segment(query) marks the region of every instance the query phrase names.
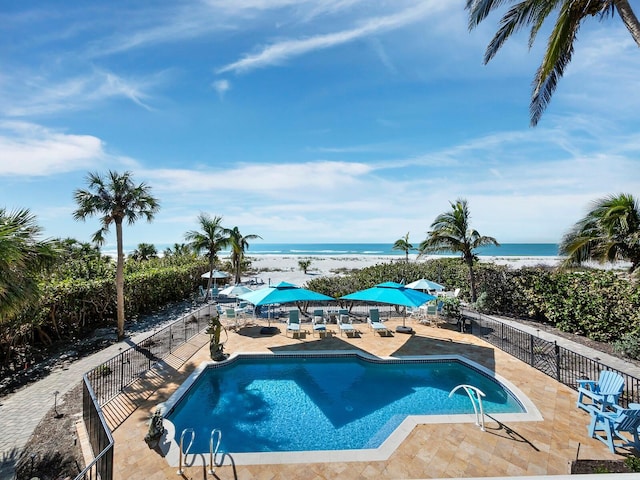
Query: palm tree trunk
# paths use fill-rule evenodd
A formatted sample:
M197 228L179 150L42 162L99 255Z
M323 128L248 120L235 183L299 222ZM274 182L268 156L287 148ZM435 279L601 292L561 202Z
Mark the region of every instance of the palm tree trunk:
M118 340L122 340L124 336L125 310L124 305L124 255L123 246L122 223L122 219L118 220L115 220L116 229L117 251L116 285L117 305L117 334Z
M473 259L472 257L469 261L467 258L466 262L469 268L470 276L470 280L471 300L473 304L477 299L476 284L475 272L473 266Z
M629 0L614 0L615 6L623 22L627 28L637 45L640 47L640 22L634 13L628 1Z
M209 266L209 278L207 284L207 288L205 294L205 302L209 300L210 296L212 283L213 279L213 272L215 264L213 256L210 256L209 261L210 259Z

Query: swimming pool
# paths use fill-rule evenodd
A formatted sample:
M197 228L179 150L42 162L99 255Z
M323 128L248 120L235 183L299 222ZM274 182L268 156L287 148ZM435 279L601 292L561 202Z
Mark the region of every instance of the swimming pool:
M191 452L208 453L211 429L216 428L222 432L221 451L237 453L281 452L378 449L409 418L456 416L473 414L473 407L466 393L460 391L449 398L449 392L460 384L474 385L486 394L483 403L485 412L491 414L522 414L528 412L522 401L489 371L458 357L431 357L382 359L354 354L323 355L305 353L280 355L241 355L221 364L208 364L200 368L166 404L165 423L170 423L176 442L184 429L193 428L196 436Z

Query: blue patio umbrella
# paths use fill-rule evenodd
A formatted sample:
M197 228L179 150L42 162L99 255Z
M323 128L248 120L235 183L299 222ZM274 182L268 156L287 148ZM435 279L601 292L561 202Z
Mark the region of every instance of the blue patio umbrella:
M281 282L276 285L272 285L240 295L237 297L248 302L256 306L291 303L309 301L333 301L334 298L320 293L309 290L287 282Z
M429 301L436 299L436 297L410 288L406 288L404 285L394 282L384 282L367 289L359 291L340 297L340 299L347 300L361 301L403 306L417 307ZM403 328L405 318L403 316Z
M437 283L424 278L417 280L406 285L404 287L416 290L439 291L444 291L445 287Z

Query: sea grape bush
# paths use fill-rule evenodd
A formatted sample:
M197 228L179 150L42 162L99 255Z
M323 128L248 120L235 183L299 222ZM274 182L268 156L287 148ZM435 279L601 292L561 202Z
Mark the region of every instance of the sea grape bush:
M0 325L0 353L5 364L11 360L18 346L26 344L49 344L56 340L76 338L84 333L99 327L115 325L116 313L116 295L113 272L103 270L103 265L97 270L101 275L93 278L85 278L86 270L81 270L82 278L72 278L77 272L76 267L58 270L56 276L43 280L41 300L14 318L4 319ZM125 302L127 319L135 321L138 315L152 311L169 303L187 298L195 292L201 280L199 276L207 270L207 261L201 258L185 257L181 260L172 259L144 262L127 262L127 272L125 276ZM115 269L115 262L105 262L111 269ZM61 272L66 272L68 276L60 279Z
M562 271L546 267L527 267L518 269L487 263L478 263L476 269L479 296L482 298L481 307L483 312L548 323L563 331L583 335L594 340L605 342L619 342L619 349L636 358L640 357L640 348L630 348L640 337L640 286L636 277L630 277L621 271L584 269L573 271ZM456 258L443 258L411 263L397 262L376 265L338 277L313 279L307 283L309 288L336 297L372 286L383 281L410 282L424 277L445 285L448 289L461 288L460 298L469 299L468 268Z

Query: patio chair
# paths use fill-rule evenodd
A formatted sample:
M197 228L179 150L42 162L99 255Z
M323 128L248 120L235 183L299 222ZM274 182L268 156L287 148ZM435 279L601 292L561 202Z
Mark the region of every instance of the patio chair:
M375 317L375 315L372 316L370 311L370 315L367 319L367 321L370 327L375 332L380 332L382 335L384 332L384 336L387 336L391 333L388 329L382 322L378 321L374 321L372 317ZM377 312L376 308L371 310L376 310Z
M426 309L426 315L429 316L435 316L437 313L437 305L433 303L428 303Z
M326 320L323 314L323 310L315 310L312 319L312 335L318 332L319 336L323 332L327 332L326 325Z
M577 379L578 391L577 407L589 411L589 407L593 406L602 411L606 410L608 406L616 405L624 388L624 378L620 375L612 371L606 370L601 370L598 381L581 379ZM584 402L586 398L590 399L588 403Z
M236 315L236 312L234 308L227 308L225 311L225 315L227 319L227 324L231 327L235 329L239 328L238 319L238 315Z
M356 331L351 323L351 320L349 316L343 314L338 316L337 320L340 331L340 336L344 332L348 333L347 334L351 332L352 333Z
M625 409L615 404L612 411L601 411L595 406L590 406L588 410L591 414L591 420L588 430L590 437L598 439L607 445L612 453L615 453L615 447L633 447L640 452L640 441L638 433L640 426L640 409ZM629 434L634 439L630 440L624 433ZM622 443L616 443L616 440L622 441Z
M372 323L381 323L380 318L379 310L376 308L371 308L369 311L369 315L367 319L367 322L371 324Z
M299 312L296 308L295 310L291 309L293 310L289 310L289 317L287 321L286 336L290 330L292 332L292 337L296 332L300 335L300 325Z

